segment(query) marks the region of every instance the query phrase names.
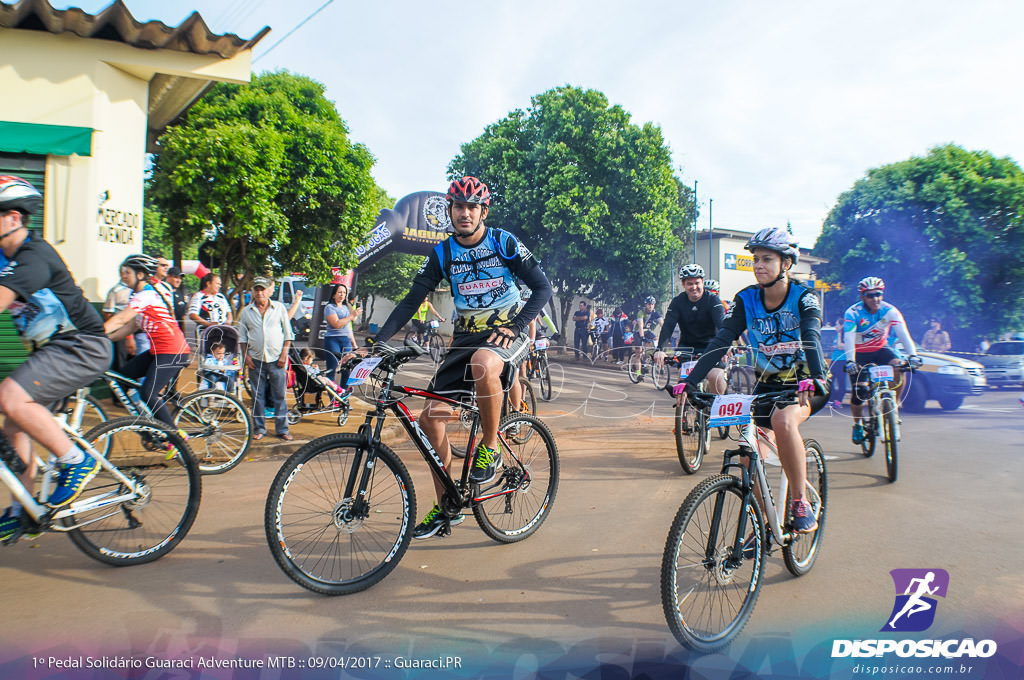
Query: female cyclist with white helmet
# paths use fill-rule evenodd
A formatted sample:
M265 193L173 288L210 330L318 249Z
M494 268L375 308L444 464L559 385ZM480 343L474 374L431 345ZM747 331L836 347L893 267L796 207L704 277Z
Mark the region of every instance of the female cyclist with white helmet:
M797 388L798 403L780 407L769 404L761 408L755 405L752 414L755 424L774 431L779 457L789 482L792 496L788 510L794 530L801 533L812 532L818 527L816 517L804 497L806 476L806 453L798 426L827 403L828 395L825 366L820 344L821 312L819 301L812 291L789 278L789 271L797 263L799 252L796 239L784 229L770 228L759 231L744 247L752 253L755 284L740 291L722 325L685 381L673 390L681 404L687 391L694 391L701 381L726 353L732 343L746 330L755 351L756 394Z

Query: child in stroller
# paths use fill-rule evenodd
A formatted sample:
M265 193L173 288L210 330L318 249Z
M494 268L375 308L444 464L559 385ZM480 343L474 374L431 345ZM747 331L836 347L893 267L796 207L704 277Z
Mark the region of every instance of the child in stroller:
M323 413L338 412L338 425L343 426L347 421L350 409L349 400L351 389L342 387L322 373L321 368L315 363L316 353L311 348L303 348L298 354L298 362L293 355L291 364L295 379L292 386L296 406L288 412L288 421L292 424L298 422L302 416ZM293 348L291 352L295 354L297 350Z
M238 354L238 330L229 325L215 325L204 328L200 340L200 354L203 358L196 374L201 389L219 388L234 396L239 397L240 386L238 378L241 370Z

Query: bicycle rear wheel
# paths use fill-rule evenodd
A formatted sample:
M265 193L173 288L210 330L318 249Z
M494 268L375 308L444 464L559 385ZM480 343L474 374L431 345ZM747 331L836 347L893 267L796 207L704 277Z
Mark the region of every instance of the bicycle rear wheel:
M408 471L395 453L383 444L377 445L375 463L370 471L365 498L357 498L359 479L366 469L365 440L356 434L340 433L322 437L300 448L280 468L270 489L265 510L265 532L270 550L280 568L300 586L321 594L340 595L359 592L379 582L393 570L404 554L411 539L416 496Z
M641 358L634 353L631 353L627 362L627 373L630 381L635 384L640 382L642 379L642 373L643 367Z
M242 460L250 445L253 427L250 413L237 398L223 391L211 389L199 391L183 397L179 404L179 409L174 418L174 425L186 433L202 474L220 474L233 468Z
M541 398L546 401L550 401L553 397L550 368L546 354L542 354L537 363L537 371L540 388Z
M513 414L499 424L499 434L502 441L502 470L496 481L478 487L474 493L473 512L479 526L493 540L504 543L521 541L535 533L549 514L558 488L559 464L556 444L553 435L541 420L532 415Z
M887 476L890 483L896 482L898 475L898 445L896 433L896 420L898 416L894 400L887 397L881 400L881 404L883 427L883 439L885 451Z
M659 368L656 363L652 362L651 366L652 378L652 383L655 389L662 390L667 386L670 372L668 365L664 363Z
M677 454L683 471L687 474L694 474L700 469L708 441L706 421L707 417L705 413L687 401L682 408L675 406L674 432Z
M819 443L812 439L805 439L804 444L806 451L806 477L805 498L816 514L818 526L814 532L801 534L790 533L790 540L781 548L787 569L795 576L801 576L811 569L817 557L826 522L828 497L827 478L823 451ZM790 490L786 505L787 509L793 496Z
M661 567L661 593L663 608L670 629L681 644L700 653L710 653L728 645L748 621L758 597L764 558L764 540L762 514L756 501L744 506L741 482L731 475L718 475L705 480L690 492L677 513L668 534ZM738 542L742 547L749 538L754 543L737 558L731 557ZM746 521L742 536L739 521L745 512Z
M140 486L135 494L111 472L103 467L88 483L75 505L81 506L92 500L128 495L128 499L62 519L61 524L70 529L69 536L73 543L87 555L101 562L116 566L136 565L154 561L173 549L189 531L198 512L201 495L201 476L188 445L173 428L155 421L130 416L111 420L94 428L82 437L97 451L106 450L106 458L124 475Z

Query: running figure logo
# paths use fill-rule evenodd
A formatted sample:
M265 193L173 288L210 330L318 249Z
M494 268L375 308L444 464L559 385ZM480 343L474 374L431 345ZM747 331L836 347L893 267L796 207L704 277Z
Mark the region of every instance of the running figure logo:
M896 592L894 607L886 624L880 631L916 632L925 630L932 625L935 616L937 601L935 597L946 597L950 575L943 569L895 569L890 572L893 579Z

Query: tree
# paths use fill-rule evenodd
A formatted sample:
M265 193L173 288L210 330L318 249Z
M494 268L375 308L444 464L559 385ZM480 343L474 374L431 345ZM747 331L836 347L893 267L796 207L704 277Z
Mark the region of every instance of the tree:
M1024 172L1009 158L997 158L985 151L967 151L955 144L934 148L926 155L874 169L841 196L829 215L813 252L831 261L819 268L828 282L841 282L847 291L855 291L857 282L866 275L881 276L886 282L887 298L902 309L914 334L930 318L941 317L944 328L952 333L956 345L973 347L979 337L1019 328L1024 316Z
M689 226L693 208L685 203L690 194L673 175L670 152L658 127L649 123L639 126L630 122L630 114L598 92L564 85L533 97L528 111L514 110L507 117L487 127L480 137L462 146L461 152L449 165L449 178L475 174L489 185L493 198L487 224L516 233L538 256L561 301L561 322L567 318L575 296L583 295L606 300L632 299L664 291L673 251L682 247L679 237Z
M215 256L226 286L240 272L246 285L257 271L304 271L313 282L327 282L331 266L353 267L355 246L372 222L375 185L369 173L374 159L365 147L348 140L348 130L332 102L325 98L323 85L311 79L281 71L257 75L249 85L218 84L189 110L182 122L168 128L158 141L151 184L153 202L168 220L167 236L180 243L194 243L212 228Z

